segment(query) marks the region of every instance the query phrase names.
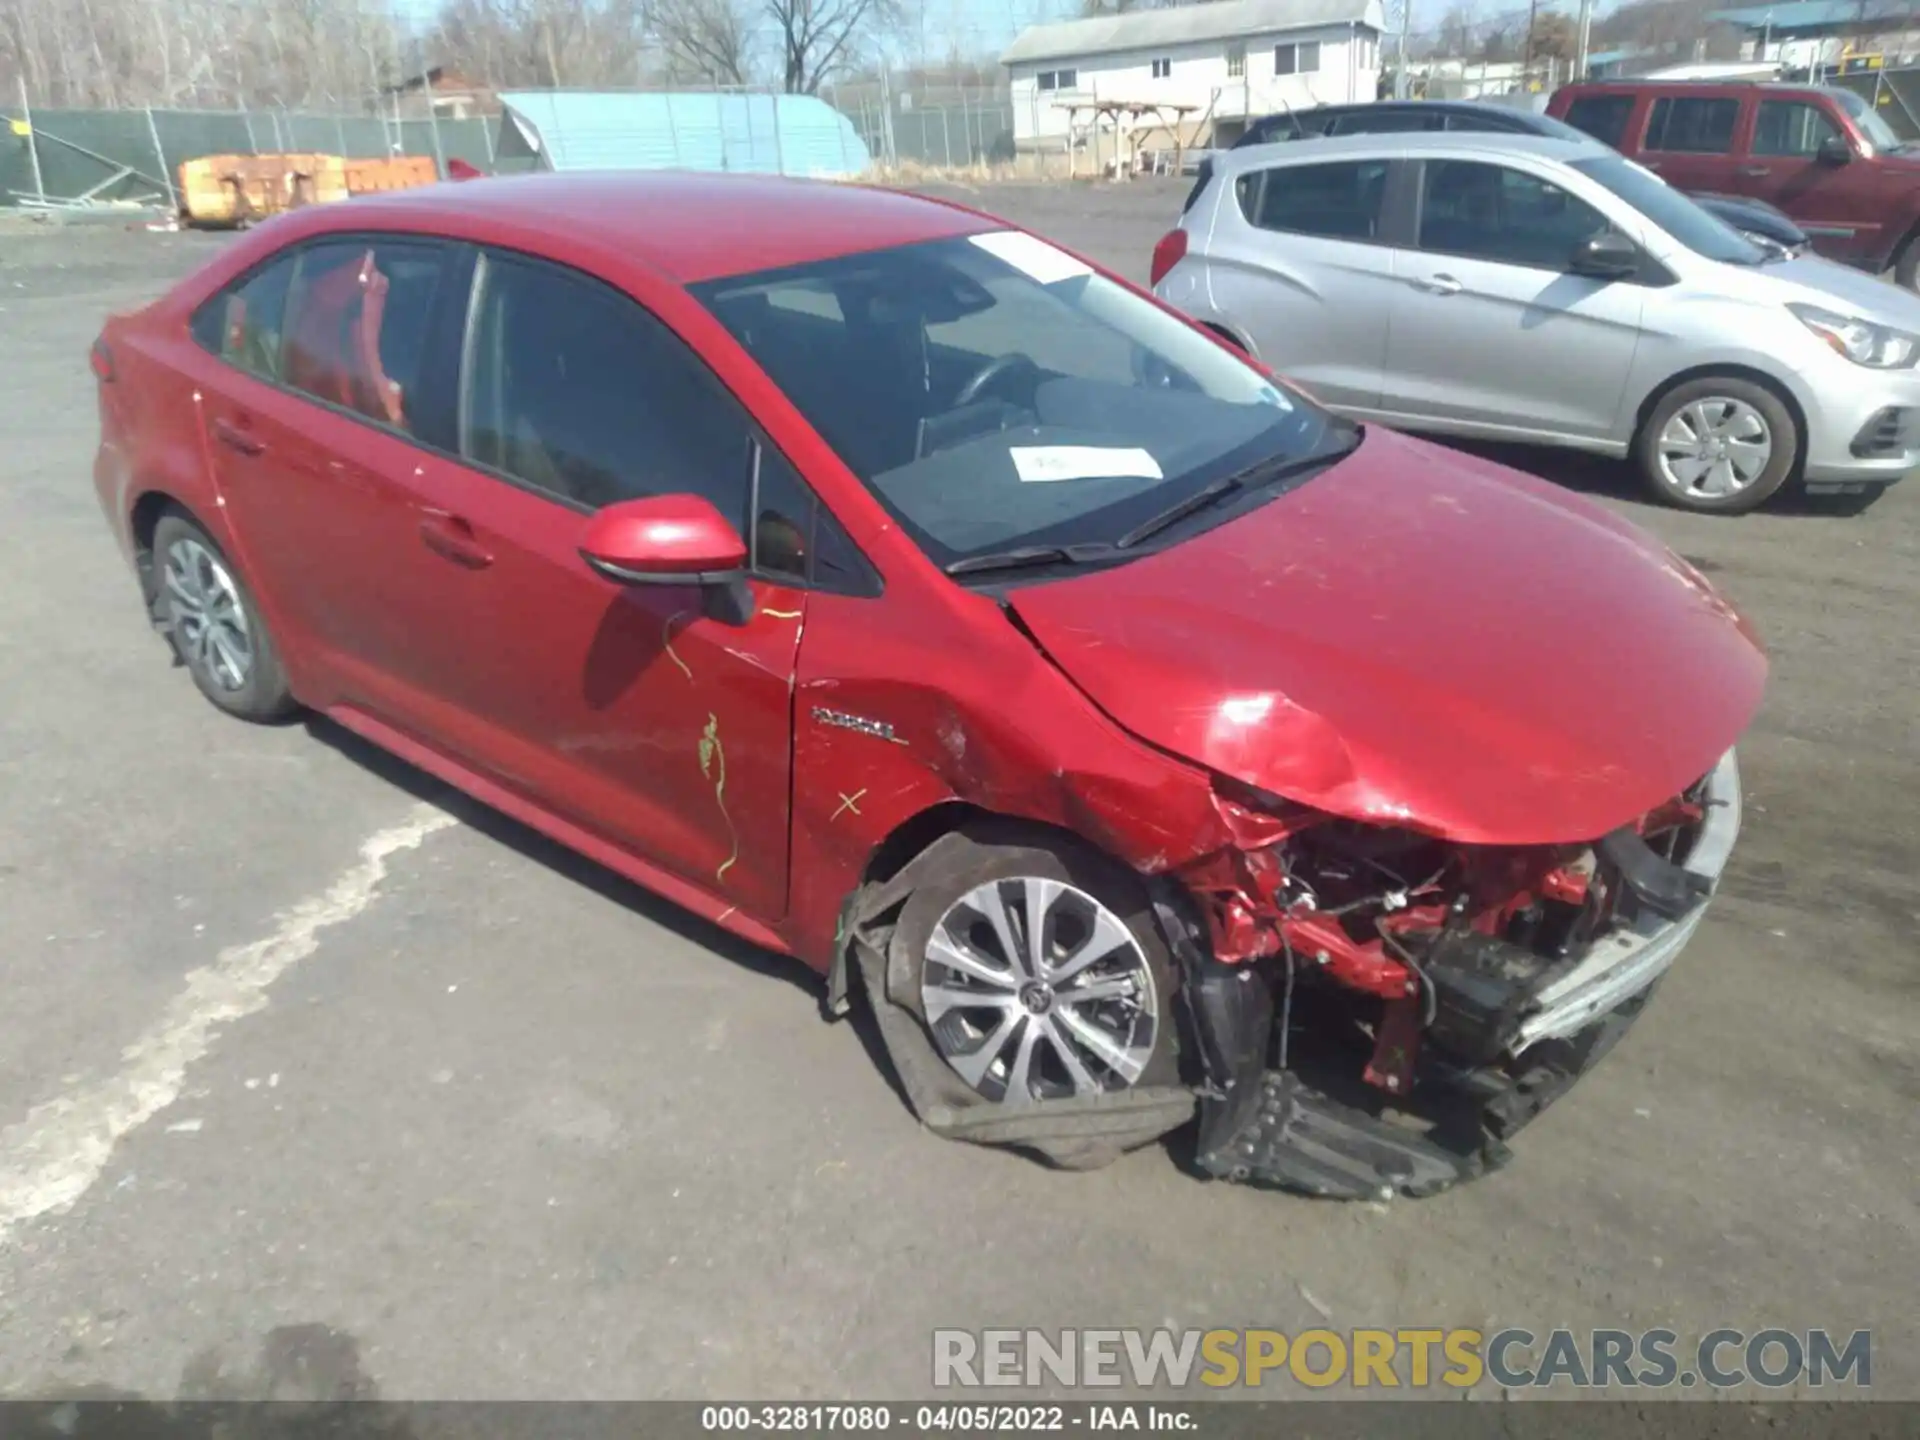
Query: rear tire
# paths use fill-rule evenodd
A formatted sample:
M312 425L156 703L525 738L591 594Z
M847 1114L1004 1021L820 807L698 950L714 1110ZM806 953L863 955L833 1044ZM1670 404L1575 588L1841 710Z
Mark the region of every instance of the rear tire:
M1802 451L1799 427L1784 401L1767 387L1742 377L1709 375L1674 386L1656 402L1635 440L1634 452L1644 485L1655 498L1670 506L1704 514L1739 514L1754 510L1771 498L1794 473Z
M154 577L159 591L155 609L174 650L204 696L225 713L253 722L270 723L287 719L299 709L291 693L280 657L257 604L239 572L204 528L178 511L163 516L155 528L152 548Z

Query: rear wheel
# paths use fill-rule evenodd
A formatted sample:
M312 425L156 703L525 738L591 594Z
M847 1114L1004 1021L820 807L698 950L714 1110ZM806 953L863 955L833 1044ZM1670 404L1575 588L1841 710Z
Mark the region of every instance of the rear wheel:
M161 518L153 537L153 561L159 588L157 610L173 647L203 694L220 709L245 720L268 722L286 718L297 710L276 648L252 595L218 545L202 527L178 512Z
M1646 487L1664 503L1700 513L1733 514L1754 510L1777 492L1791 475L1799 457L1800 437L1794 418L1780 397L1760 384L1735 376L1708 376L1675 386L1656 403L1636 439L1636 458Z

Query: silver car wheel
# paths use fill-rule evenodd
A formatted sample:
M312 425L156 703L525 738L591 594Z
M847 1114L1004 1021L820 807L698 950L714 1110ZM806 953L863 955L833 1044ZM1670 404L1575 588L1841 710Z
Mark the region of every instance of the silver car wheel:
M245 607L235 583L222 561L197 540L182 538L168 548L163 575L172 627L182 654L221 689L235 692L246 685L255 659Z
M1763 475L1773 457L1774 439L1768 422L1756 408L1740 400L1722 396L1708 396L1688 403L1667 421L1657 444L1657 465L1663 482L1689 498L1721 499L1747 489Z
M1124 922L1091 895L1069 884L1033 875L980 884L950 905L932 931L922 969L921 998L927 1025L942 1059L983 1097L1007 1105L1127 1089L1139 1080L1155 1050L1160 1011L1153 975L1140 945Z

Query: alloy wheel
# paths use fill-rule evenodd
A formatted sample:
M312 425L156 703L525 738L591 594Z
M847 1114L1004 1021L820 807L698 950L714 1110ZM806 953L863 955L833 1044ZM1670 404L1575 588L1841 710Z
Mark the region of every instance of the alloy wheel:
M1153 975L1143 951L1127 925L1097 899L1072 885L1034 875L982 883L953 902L932 930L922 971L921 998L927 1025L942 1059L983 1097L1008 1105L1127 1089L1139 1080L1155 1050L1160 1012Z
M247 613L236 584L222 560L198 540L181 537L168 547L163 574L172 628L183 657L222 690L231 692L243 689L253 669L254 651Z
M1687 403L1666 422L1657 442L1657 466L1663 481L1680 494L1696 499L1721 499L1739 493L1754 484L1766 470L1773 457L1774 439L1766 418L1749 403L1725 396L1709 396Z

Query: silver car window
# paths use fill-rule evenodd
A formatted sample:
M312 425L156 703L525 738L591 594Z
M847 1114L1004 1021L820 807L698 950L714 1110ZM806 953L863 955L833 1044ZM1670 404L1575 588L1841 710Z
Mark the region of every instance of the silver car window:
M1425 166L1418 238L1419 249L1547 270L1565 270L1579 242L1612 228L1604 215L1563 188L1529 172L1492 164L1466 161L1429 161Z
M1380 237L1389 165L1384 159L1283 166L1242 174L1235 183L1235 198L1245 219L1255 227L1279 232L1351 240L1374 240Z

